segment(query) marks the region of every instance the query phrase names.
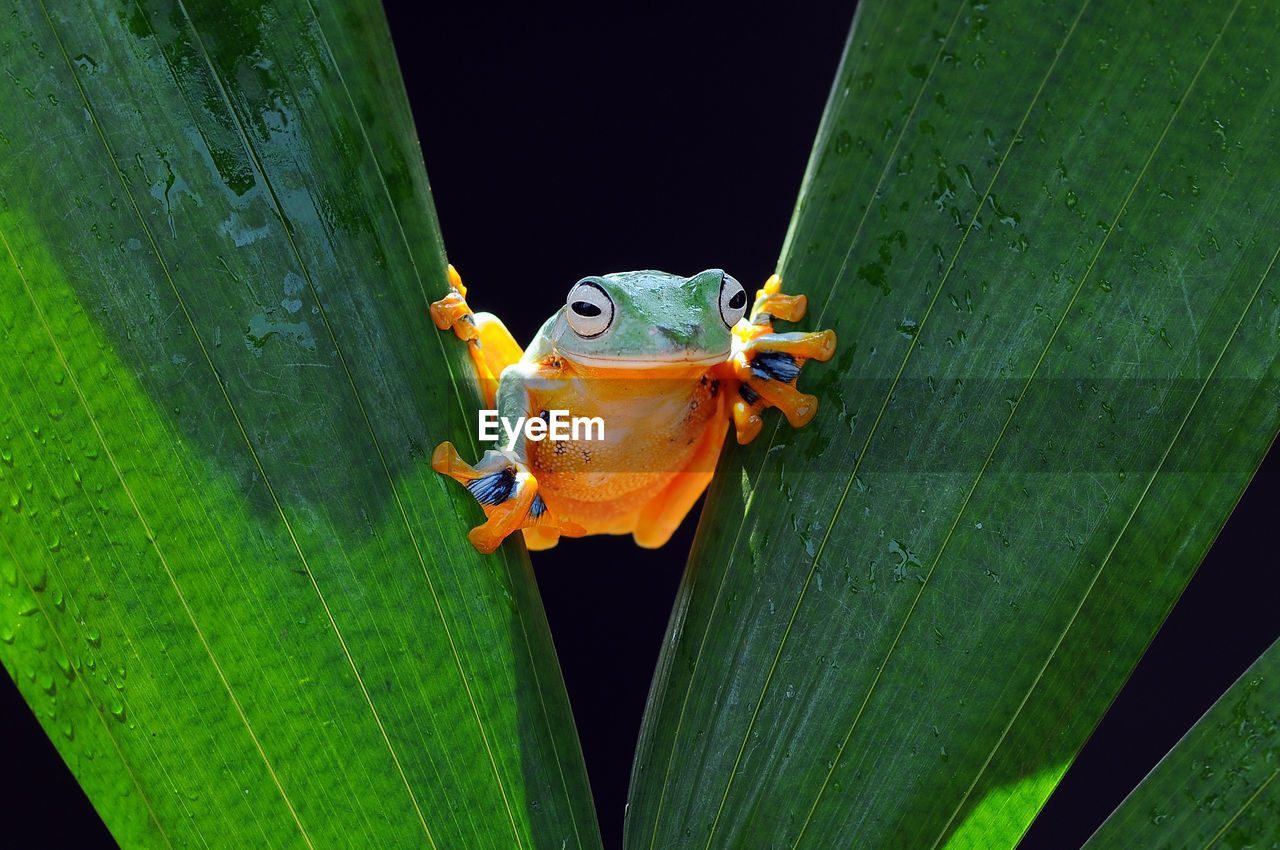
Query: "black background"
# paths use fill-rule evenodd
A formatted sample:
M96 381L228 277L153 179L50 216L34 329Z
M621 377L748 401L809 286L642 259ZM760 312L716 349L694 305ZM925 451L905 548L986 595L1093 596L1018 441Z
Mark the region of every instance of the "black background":
M558 305L569 285L583 275L635 268L659 268L684 274L721 265L752 288L773 271L816 129L852 17L852 3L785 11L779 6L565 7L516 10L395 2L387 8L416 118L449 256L471 288L474 307L499 312L522 344ZM1077 847L1219 694L1278 636L1279 562L1273 540L1280 472L1274 451L1141 664L1023 842L1026 848ZM665 549L642 551L626 539L587 538L533 557L580 733L607 848L618 847L632 753L654 664L696 519L692 515ZM0 799L6 823L39 824L40 845L110 846L112 842L8 678L1 677L7 748Z

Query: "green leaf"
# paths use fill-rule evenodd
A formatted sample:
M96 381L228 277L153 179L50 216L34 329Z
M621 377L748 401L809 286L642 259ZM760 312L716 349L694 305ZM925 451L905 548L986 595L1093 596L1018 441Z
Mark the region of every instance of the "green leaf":
M429 451L443 438L468 443L465 410L478 401L461 346L446 346L427 315L427 303L445 291L443 250L406 100L377 2L75 3L20 2L5 23L0 123L0 658L121 845L541 847L600 846L587 780L552 645L526 555L518 545L481 559L464 538L479 513L471 497L430 470Z
M1223 2L1166 4L1066 2L1003 5L868 0L861 6L825 114L780 265L785 289L810 296L806 328L834 328L841 342L832 363L808 365L799 383L821 400L816 420L800 431L773 424L747 449L727 452L708 500L651 696L633 774L626 842L632 848L742 846L863 847L1014 846L1103 713L1206 551L1280 426L1280 294L1275 227L1280 88L1269 65L1280 48L1280 14L1274 6Z
M1280 842L1280 738L1280 641L1275 643L1243 674L1126 799L1091 838L1085 847L1160 847L1187 846L1266 847Z

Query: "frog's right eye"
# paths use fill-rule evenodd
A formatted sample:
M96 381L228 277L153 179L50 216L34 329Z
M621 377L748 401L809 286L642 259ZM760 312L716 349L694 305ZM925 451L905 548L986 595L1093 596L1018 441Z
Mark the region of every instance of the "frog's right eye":
M735 279L727 275L723 275L719 295L719 308L722 319L727 327L732 328L747 312L747 297L745 288Z
M615 310L613 302L602 286L592 280L581 280L570 290L567 301L566 319L570 327L578 336L589 339L600 336L609 328L614 318Z

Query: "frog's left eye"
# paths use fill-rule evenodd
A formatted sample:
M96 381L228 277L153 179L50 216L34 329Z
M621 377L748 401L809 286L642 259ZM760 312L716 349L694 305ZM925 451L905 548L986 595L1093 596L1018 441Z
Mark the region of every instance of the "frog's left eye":
M745 315L747 307L747 294L743 286L732 277L725 275L722 281L719 296L719 307L722 318L726 325L731 328Z
M612 299L600 285L590 280L584 280L579 282L571 289L567 299L566 319L571 329L579 336L588 339L600 336L609 328L614 318L615 310Z

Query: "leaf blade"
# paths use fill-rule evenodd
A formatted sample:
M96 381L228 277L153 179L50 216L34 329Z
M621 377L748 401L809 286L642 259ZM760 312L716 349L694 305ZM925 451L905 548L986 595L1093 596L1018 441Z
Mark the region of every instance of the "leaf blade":
M267 844L414 843L533 847L550 840L597 845L581 757L527 559L508 550L498 571L464 545L466 504L435 479L421 447L445 436L461 441L460 351L447 351L426 316L427 291L443 292L443 255L414 141L402 90L382 123L369 120L380 88L359 83L359 61L382 69L374 79L398 81L380 11L365 4L321 12L308 4L243 4L214 11L178 3L121 13L103 6L76 13L29 4L23 24L40 54L14 62L14 75L48 105L24 104L19 86L8 91L20 153L5 161L6 291L30 296L6 299L5 342L42 364L36 378L11 369L3 381L14 433L30 435L6 478L29 497L4 522L14 568L35 563L26 594L59 594L54 634L16 627L6 664L52 733L50 715L76 717L18 669L38 669L50 642L75 647L67 660L101 726L114 730L137 793L115 794L122 780L71 738L53 736L114 833L129 846L207 841L212 828ZM73 487L52 467L58 446L73 445L96 471L92 493L80 494L91 473L75 466ZM18 177L52 183L72 204L33 204ZM32 154L47 134L71 153L57 174ZM162 747L145 740L143 730L173 730ZM429 339L440 356L425 359L417 340ZM23 284L24 269L40 272L36 284Z
M1265 54L1276 23L1223 3L1186 11L1175 34L1162 23L1122 60L1102 33L1123 32L1129 11L1083 3L986 16L985 9L908 7L904 15L929 21L900 27L883 6L863 5L828 107L782 261L784 279L831 309L812 324L837 329L839 374L816 383L825 408L807 431L775 435L789 449L754 448L723 466L691 560L695 583L683 595L633 773L632 846L695 846L754 839L818 845L941 844L973 805L1015 777L1062 771L1167 611L1276 432L1268 284L1276 246L1235 208L1270 209L1266 190L1272 169L1255 145L1233 146L1229 168L1252 178L1217 175L1206 204L1194 179L1176 197L1164 189L1187 161L1208 167L1204 112L1213 112L1245 137L1264 138L1275 93L1263 75L1244 83L1231 66ZM1164 289L1148 243L1195 248L1197 228L1223 232L1226 223L1247 225L1231 256L1217 264L1226 292ZM1133 630L1090 589L1126 585L1103 569L1117 551L1154 565L1152 538L1181 555ZM1069 637L1072 658L1107 670L1069 726L1036 751L1071 681L1055 660ZM1219 414L1228 434L1224 468L1212 472L1183 422L1210 432ZM1041 782L988 842L1015 843L1053 784ZM1212 481L1204 517L1184 528L1166 526L1160 513L1187 510L1186 483ZM1108 294L1123 281L1125 303L1178 329L1121 320ZM1077 647L1096 626L1122 660L1093 658ZM1218 93L1234 86L1260 97L1256 103ZM691 765L673 764L672 751L692 753ZM1165 501L1153 508L1143 495L1155 488ZM1182 295L1189 323L1173 312ZM1130 256L1146 263L1118 272ZM1049 573L1033 580L1030 562Z
M1240 847L1277 840L1276 779L1280 771L1274 761L1277 729L1273 708L1280 703L1280 644L1272 644L1159 763L1086 843L1085 847L1131 845L1155 846L1175 840L1190 846L1211 847L1221 840Z

